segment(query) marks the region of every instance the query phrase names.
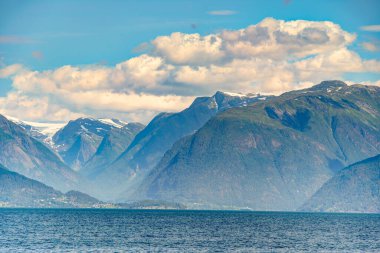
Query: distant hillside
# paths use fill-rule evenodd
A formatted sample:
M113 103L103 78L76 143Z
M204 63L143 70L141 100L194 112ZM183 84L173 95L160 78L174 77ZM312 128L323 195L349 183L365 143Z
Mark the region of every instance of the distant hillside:
M380 154L378 156L356 163L344 169L339 172L322 186L299 210L305 211L328 212L355 212L376 213L380 213Z
M15 172L10 171L6 169L0 164L0 207L100 207L104 205L102 202L83 193L75 191L71 191L65 194L35 180L30 179Z

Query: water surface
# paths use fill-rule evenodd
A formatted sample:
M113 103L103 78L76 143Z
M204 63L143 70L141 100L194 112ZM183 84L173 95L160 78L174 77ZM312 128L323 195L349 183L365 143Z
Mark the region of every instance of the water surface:
M329 214L307 213L255 212L215 211L169 211L135 210L64 209L0 209L0 252L7 252L35 251L42 252L83 252L87 251L124 252L156 251L163 252L232 252L380 252L380 215L372 214Z

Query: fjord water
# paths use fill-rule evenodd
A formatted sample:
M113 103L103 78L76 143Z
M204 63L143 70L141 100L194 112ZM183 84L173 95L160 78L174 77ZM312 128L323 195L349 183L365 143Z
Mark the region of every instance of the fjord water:
M0 252L11 252L29 251L38 252L82 252L86 251L125 252L153 251L176 252L219 252L223 251L252 252L380 252L380 214L343 214L309 213L255 212L219 211L165 211L143 210L110 210L88 209L0 209Z

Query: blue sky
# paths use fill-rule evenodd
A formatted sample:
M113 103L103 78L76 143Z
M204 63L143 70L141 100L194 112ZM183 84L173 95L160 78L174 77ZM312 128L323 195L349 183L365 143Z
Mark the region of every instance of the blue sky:
M380 33L371 33L359 30L361 26L380 24L380 1L374 0L364 0L360 1L340 0L320 1L302 0L285 1L281 0L267 1L193 1L166 0L162 1L99 1L95 0L51 1L38 1L1 0L0 5L0 34L18 36L26 40L19 43L1 44L1 56L6 64L22 63L34 69L40 70L57 67L67 64L74 65L100 63L115 64L135 55L133 49L140 44L151 40L160 35L166 35L176 31L187 33L195 32L205 34L216 32L222 29L239 29L258 22L267 17L273 17L277 19L292 20L299 19L321 21L328 20L341 25L344 30L358 34L358 43L362 40L371 40L380 39ZM207 13L214 10L230 10L235 11L236 15L211 15ZM352 45L366 58L379 57L379 53L367 53L356 45ZM31 54L36 51L41 52L44 56L38 60Z
M345 31L358 37L346 47L359 55L364 60L378 60L380 56L379 50L380 32L366 31L360 27L380 24L380 1L372 0L344 0L314 1L307 0L239 1L227 1L223 0L207 1L181 1L177 0L155 1L150 0L128 1L104 1L88 0L58 1L0 0L0 68L19 63L25 68L36 71L53 70L65 65L78 66L96 65L111 66L145 53L146 49L141 43L148 43L158 36L169 35L174 32L181 32L185 34L199 33L201 35L216 34L224 30L237 30L256 24L268 17L280 20L330 21L338 25ZM355 81L376 81L380 79L379 73L362 71L353 73L342 73L343 77ZM13 78L1 78L0 83L0 96L4 96L13 89ZM371 44L375 48L367 51L363 46L362 42Z

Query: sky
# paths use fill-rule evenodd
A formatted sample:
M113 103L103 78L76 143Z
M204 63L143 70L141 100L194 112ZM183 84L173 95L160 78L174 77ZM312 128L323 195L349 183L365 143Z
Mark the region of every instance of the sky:
M374 0L340 0L317 1L303 0L241 1L237 0L193 1L168 0L110 1L82 0L62 1L0 0L0 113L26 120L41 121L65 121L79 117L112 117L146 123L156 114L163 111L174 112L186 108L196 96L209 96L219 90L242 93L252 92L277 94L294 89L304 88L328 79L341 79L350 84L357 83L380 86L380 1Z

